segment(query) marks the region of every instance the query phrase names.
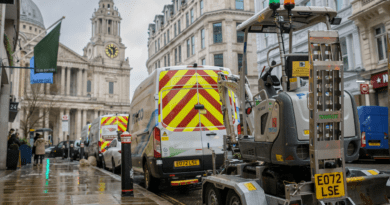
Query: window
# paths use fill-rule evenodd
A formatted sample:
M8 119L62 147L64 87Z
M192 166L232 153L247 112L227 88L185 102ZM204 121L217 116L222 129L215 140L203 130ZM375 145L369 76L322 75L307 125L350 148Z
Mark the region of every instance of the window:
M32 27L30 25L29 30L32 30Z
M269 34L267 33L265 33L264 36L265 47L268 47L268 40Z
M267 7L267 0L263 0L262 3L263 5L263 9Z
M157 53L157 41L155 41L155 53Z
M382 25L376 28L375 29L375 34L376 44L378 55L379 61L383 60L387 58L387 49L386 36L385 27Z
M343 0L335 0L336 10L337 11L341 10L343 7Z
M214 23L213 26L213 33L214 43L221 43L222 41L222 23Z
M200 15L203 15L204 1L202 0L200 2Z
M179 8L178 0L176 0L176 9L178 12Z
M174 25L174 35L176 38L177 35L177 31L176 22Z
M169 33L170 33L168 28L167 33L167 40L169 44L170 40Z
M91 82L89 79L87 82L87 91L88 93L91 92Z
M175 50L175 65L177 65L178 61L177 51L177 47Z
M241 31L237 31L237 43L243 43L244 41L244 37L245 33ZM236 26L240 25L240 23L237 23Z
M23 25L23 29L26 29L26 25Z
M160 50L160 37L158 40L158 50Z
M182 33L181 32L181 22L182 21L178 20L178 34Z
M344 68L344 70L348 70L348 52L346 38L342 38L340 41L341 51L342 57Z
M192 55L196 54L195 53L195 36L193 36L191 37L192 49Z
M236 9L243 10L244 8L244 4L243 0L235 0L236 8Z
M110 8L110 4L109 5L108 3L107 8Z
M114 82L109 82L109 94L114 94Z
M179 62L181 62L181 46L179 46L178 49Z
M160 67L160 60L158 60L157 65L159 69Z
M166 33L164 33L164 47L166 44Z
M168 60L168 66L170 66L170 54L168 52L168 58L167 56Z
M166 57L167 56L164 56L164 66L165 68L167 66L166 62L167 64Z
M203 28L201 31L201 49L205 48L205 31Z
M188 39L187 42L187 58L191 57L190 56L190 39Z
M190 13L191 11L191 25L194 21L194 9L191 9Z
M239 71L242 66L243 56L243 55L244 54L238 54L238 69Z
M37 28L35 28L35 32L37 32Z
M110 27L108 27L108 34L112 34L110 32Z
M214 66L223 67L223 54L215 54L214 57Z
M186 16L186 27L190 26L189 25L189 13L187 11Z
M204 59L206 58L202 59L202 65L206 65L206 59Z
M311 6L311 1L310 0L306 2L305 1L304 6Z

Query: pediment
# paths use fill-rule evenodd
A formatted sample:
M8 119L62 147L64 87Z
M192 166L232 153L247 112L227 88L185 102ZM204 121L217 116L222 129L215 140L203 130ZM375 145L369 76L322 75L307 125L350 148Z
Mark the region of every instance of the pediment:
M61 43L59 44L58 59L58 60L67 61L77 62L82 63L87 63L88 61L84 58L72 50Z

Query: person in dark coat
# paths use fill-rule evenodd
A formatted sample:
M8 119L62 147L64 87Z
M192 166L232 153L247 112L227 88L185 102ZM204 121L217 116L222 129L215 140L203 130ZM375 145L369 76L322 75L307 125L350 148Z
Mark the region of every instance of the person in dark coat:
M9 146L13 144L17 144L19 147L21 145L19 140L16 135L17 134L12 134L9 140L8 141L7 147L9 148Z

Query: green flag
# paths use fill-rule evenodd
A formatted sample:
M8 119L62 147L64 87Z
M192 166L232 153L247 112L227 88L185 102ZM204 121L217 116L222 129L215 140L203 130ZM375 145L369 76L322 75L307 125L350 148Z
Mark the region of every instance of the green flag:
M60 31L61 25L61 21L56 27L37 44L34 48L35 63L34 67L35 69L35 73L55 73L57 70L57 61L59 42Z

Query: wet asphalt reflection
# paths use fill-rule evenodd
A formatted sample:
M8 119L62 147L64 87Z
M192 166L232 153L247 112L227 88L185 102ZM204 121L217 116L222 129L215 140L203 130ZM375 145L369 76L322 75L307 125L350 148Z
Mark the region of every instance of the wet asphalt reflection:
M45 159L42 166L33 167L32 165L27 165L18 170L11 173L7 173L1 172L0 177L0 204L27 204L31 205L38 204L171 204L152 193L144 191L145 189L137 185L134 186L134 197L121 197L121 183L116 179L92 167L80 167L78 161L74 162L69 162L53 159Z

